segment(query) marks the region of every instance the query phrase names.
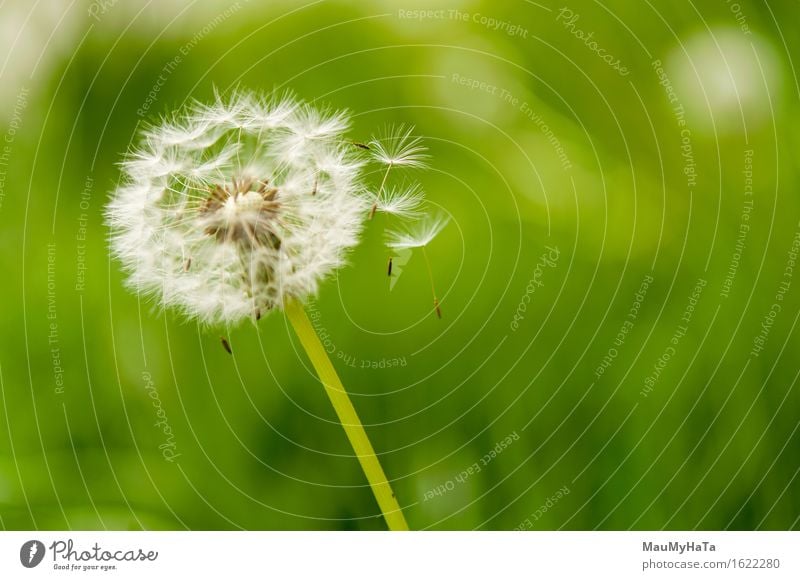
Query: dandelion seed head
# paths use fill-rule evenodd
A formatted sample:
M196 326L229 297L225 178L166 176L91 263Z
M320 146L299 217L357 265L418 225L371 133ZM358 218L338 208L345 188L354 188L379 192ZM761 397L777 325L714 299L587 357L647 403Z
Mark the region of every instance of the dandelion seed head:
M421 187L417 184L413 184L409 186L397 187L382 190L375 196L374 203L377 211L407 219L411 219L418 218L422 215L421 208L424 202L424 196Z
M303 299L316 293L323 278L345 263L347 252L358 242L368 205L360 179L363 164L341 135L349 127L346 113L321 111L287 96L271 100L240 91L227 98L217 97L212 104L194 103L175 116L144 130L140 144L122 164L124 178L105 210L111 230L111 249L128 273L130 286L144 294L156 297L163 306L177 307L187 315L208 323L231 323L281 307L288 298Z
M423 168L427 166L427 149L422 143L421 138L413 135L414 128L400 125L386 131L383 135L373 138L369 144L371 154L376 161L391 167Z

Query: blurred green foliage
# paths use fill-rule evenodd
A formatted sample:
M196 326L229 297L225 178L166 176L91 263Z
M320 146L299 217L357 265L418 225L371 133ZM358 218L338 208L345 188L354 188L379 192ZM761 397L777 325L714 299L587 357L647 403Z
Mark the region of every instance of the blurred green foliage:
M326 284L314 304L335 348L333 357L414 529L797 528L800 513L797 363L800 281L784 272L800 218L798 144L798 27L795 1L716 3L569 2L573 23L556 3L465 1L440 6L384 1L372 3L64 3L38 43L13 46L1 79L24 67L3 90L7 141L1 202L4 286L0 359L0 524L7 529L383 529L374 500L316 377L280 312L238 328L198 328L126 291L118 265L109 259L102 210L119 177L117 166L143 121L155 121L191 98L204 100L238 86L263 91L291 89L301 97L354 112L353 139L364 140L387 124L412 123L431 149L431 170L417 174L432 203L454 216L451 224L429 249L445 315L441 321L432 314L423 260L414 254L390 293L380 219L372 224L349 266ZM700 278L708 281L687 328L647 397L640 393L679 326L693 288ZM652 61L660 59L686 113L696 180L690 184L678 120ZM753 204L741 258L727 296L722 295L744 219L745 154L752 149ZM2 25L16 33L44 18L12 3L0 6ZM750 354L782 281L791 283L758 357ZM654 278L624 342L614 345L643 280ZM177 459L167 461L153 391L170 427ZM622 60L630 71L626 77L605 64L595 48ZM556 265L535 270L548 246L560 250ZM594 373L612 347L618 353L599 379ZM519 438L491 458L491 451L511 433ZM234 345L232 358L218 344L222 334ZM423 20L412 10L441 9ZM399 357L401 366L371 368ZM593 32L591 46L574 31Z

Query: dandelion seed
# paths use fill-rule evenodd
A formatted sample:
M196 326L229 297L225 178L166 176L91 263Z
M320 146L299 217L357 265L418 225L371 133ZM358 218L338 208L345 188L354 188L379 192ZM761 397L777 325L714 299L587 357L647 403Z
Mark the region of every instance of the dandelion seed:
M288 93L280 97L271 99L249 95L240 92L240 96L244 101L241 118L243 124L249 128L261 131L269 131L275 129L279 129L287 124L299 105L297 101Z
M378 211L404 218L418 218L421 214L420 208L424 201L424 197L421 188L418 184L400 188L396 187L389 190L384 189L381 193L375 195L373 203L374 209L373 213Z
M434 309L438 318L442 318L441 306L436 292L431 265L426 252L426 247L444 228L449 222L449 217L438 215L418 223L415 228L398 231L387 231L387 245L391 248L398 251L408 251L414 248L421 248L427 271L433 297Z
M392 272L393 259L391 256L388 260L388 265L387 274L390 278L392 274Z
M232 350L230 345L226 338L221 336L220 339L222 347L230 354L233 355Z
M396 166L404 166L410 168L424 168L427 157L427 148L423 146L420 137L412 137L413 127L407 128L402 125L386 131L384 136L375 138L369 143L372 156L374 160L386 165L386 169L369 213L369 219L373 218L379 206L379 200L384 193L384 189L391 169Z
M111 248L129 274L130 286L207 323L235 323L259 312L282 308L288 298L302 299L315 294L322 280L345 262L347 252L358 242L369 201L364 198L361 173L364 163L342 137L349 120L343 113L319 111L287 98L273 102L242 92L208 105L195 103L164 124L148 128L140 145L122 165L125 181L113 196L105 215L112 228Z
M427 165L426 161L429 157L426 153L427 149L422 143L422 139L413 135L414 128L400 125L387 131L384 135L372 139L369 144L371 149L373 158L377 161L390 167L401 166L412 168L423 168Z
M422 248L428 245L446 226L449 222L449 218L442 215L437 215L418 222L415 227L399 230L392 230L388 231L386 236L387 242L387 246L396 250L416 248Z

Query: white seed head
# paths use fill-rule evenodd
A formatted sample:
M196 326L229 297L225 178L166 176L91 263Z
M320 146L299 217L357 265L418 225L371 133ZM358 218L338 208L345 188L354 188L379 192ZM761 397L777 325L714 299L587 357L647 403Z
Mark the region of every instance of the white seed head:
M423 247L427 246L444 228L449 222L449 217L442 215L434 215L421 220L412 226L408 228L400 230L389 230L386 234L386 242L388 247L396 250L400 250Z
M384 188L376 195L373 202L377 211L403 218L419 218L421 215L421 207L424 202L424 195L419 184L414 183L412 185L400 187L393 187L389 189Z
M122 164L124 181L114 193L105 215L112 229L111 248L129 274L129 285L142 293L157 297L163 306L175 306L206 323L232 323L282 307L285 300L315 295L321 280L344 263L347 251L357 243L371 201L364 194L360 179L362 164L353 147L342 138L349 121L345 113L321 111L288 97L271 100L247 93L238 93L227 99L219 97L211 105L193 104L173 118L145 130L140 144Z
M428 158L427 149L422 143L421 138L413 135L414 128L400 125L386 131L384 135L372 139L369 144L372 156L376 161L389 166L404 166L410 168L423 168L427 166L426 162Z

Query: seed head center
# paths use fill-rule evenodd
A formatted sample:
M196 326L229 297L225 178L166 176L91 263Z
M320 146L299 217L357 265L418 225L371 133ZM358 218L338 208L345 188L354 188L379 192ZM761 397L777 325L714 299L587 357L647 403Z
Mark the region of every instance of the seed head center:
M229 183L214 185L200 207L200 213L206 218L207 224L205 230L206 234L214 236L219 243L234 243L247 247L266 246L278 249L280 241L275 227L279 212L278 189L270 186L268 180L255 180L251 178L234 179Z

